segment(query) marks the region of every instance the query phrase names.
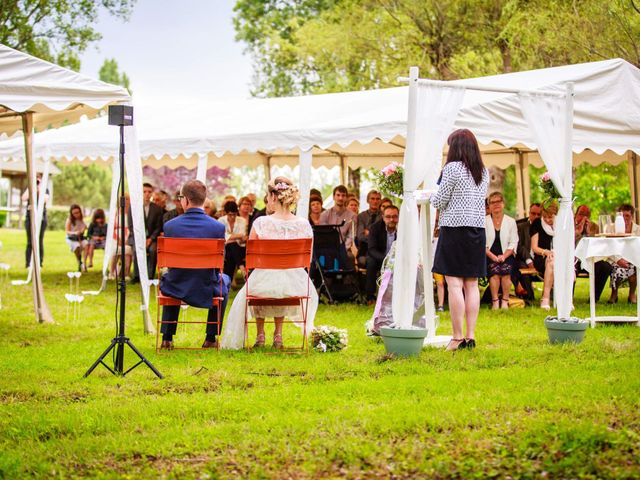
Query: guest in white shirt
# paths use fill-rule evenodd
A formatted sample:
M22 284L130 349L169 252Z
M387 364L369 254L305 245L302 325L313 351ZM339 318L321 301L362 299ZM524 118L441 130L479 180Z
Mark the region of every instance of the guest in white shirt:
M492 309L508 309L510 287L511 289L511 273L514 266L514 255L517 249L518 239L516 220L504 214L504 198L501 192L493 192L488 199L490 214L486 216L485 221L487 267L489 279L489 285L492 297ZM499 296L500 287L502 291L502 297Z

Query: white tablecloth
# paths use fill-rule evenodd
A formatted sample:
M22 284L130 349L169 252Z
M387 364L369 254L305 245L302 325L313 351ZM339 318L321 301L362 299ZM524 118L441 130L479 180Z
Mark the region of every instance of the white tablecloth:
M594 327L597 321L616 321L624 318L635 321L638 326L640 326L640 303L637 307L637 318L616 316L597 317L595 309L595 301L594 297L595 293L593 266L595 262L613 256L621 257L638 267L640 266L640 237L634 236L632 237L585 237L580 240L575 250L575 255L581 262L581 267L590 273L590 318L591 326Z
M633 237L583 237L578 244L575 250L575 256L581 261L582 267L590 273L591 264L586 260L592 257L594 262L613 256L620 256L636 266L640 266L640 237Z

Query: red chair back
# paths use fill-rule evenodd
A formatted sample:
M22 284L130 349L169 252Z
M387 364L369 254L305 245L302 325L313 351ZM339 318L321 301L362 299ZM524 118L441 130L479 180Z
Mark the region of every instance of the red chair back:
M310 268L312 249L312 238L306 238L304 239L278 240L270 239L248 239L246 247L246 265L247 269L279 269L302 268Z
M224 257L225 239L217 239L180 238L159 236L157 240L157 262L158 268L211 269L222 269L224 264Z

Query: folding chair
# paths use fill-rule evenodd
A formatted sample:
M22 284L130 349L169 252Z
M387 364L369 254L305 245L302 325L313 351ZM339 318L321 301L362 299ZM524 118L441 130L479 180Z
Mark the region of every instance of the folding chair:
M220 292L222 290L222 270L224 262L224 253L225 239L211 239L177 238L160 236L157 240L157 260L158 278L160 278L160 272L162 268L199 269L214 269L219 271ZM161 306L181 306L186 304L180 300L164 294L157 288L157 319L156 352L160 352L160 332L162 324L177 324L179 321L161 321ZM181 320L182 324L202 324L217 325L219 333L222 323L221 313L224 297L212 297L212 306L218 306L217 318L215 322L188 320ZM177 349L201 349L201 347L173 347Z
M245 346L249 351L248 334L249 323L256 323L255 318L252 322L249 317L249 308L256 306L300 306L303 324L303 340L300 350L308 352L307 329L307 314L310 295L311 281L307 277L307 291L305 295L281 298L263 297L251 294L251 269L283 269L304 268L309 271L312 252L312 238L304 239L280 240L262 239L247 240L246 259L247 280L246 285L245 320L244 338ZM269 321L265 319L265 323L275 323L275 320ZM288 323L294 323L290 320L284 321Z

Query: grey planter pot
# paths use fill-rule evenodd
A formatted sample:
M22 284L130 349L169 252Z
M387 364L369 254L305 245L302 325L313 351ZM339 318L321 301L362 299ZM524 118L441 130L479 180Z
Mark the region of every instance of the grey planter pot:
M563 320L552 316L545 318L544 323L548 333L549 341L551 344L574 343L578 344L582 342L589 324L587 321L572 317L571 321Z
M424 339L427 335L427 330L423 328L399 329L400 328L380 327L380 334L383 339L385 347L387 353L406 357L419 355L424 343Z

